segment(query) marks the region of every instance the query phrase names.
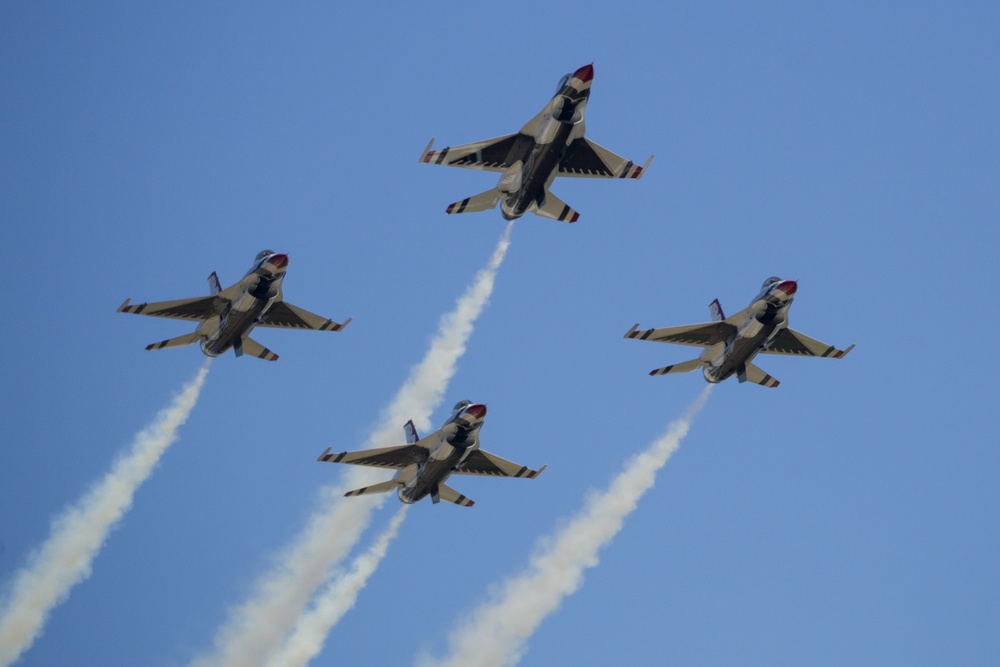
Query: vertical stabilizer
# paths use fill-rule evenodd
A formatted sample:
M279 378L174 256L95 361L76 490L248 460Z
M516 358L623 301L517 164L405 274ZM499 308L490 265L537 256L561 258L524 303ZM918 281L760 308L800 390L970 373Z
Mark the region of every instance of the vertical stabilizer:
M218 295L221 291L221 287L219 279L216 272L213 271L211 275L208 277L208 281L210 289L210 295L214 296Z
M725 320L725 316L720 303L718 299L715 299L709 306L712 318L712 321L720 322Z
M420 438L416 430L412 420L409 420L404 426L404 431L406 436L406 440L407 444L414 444L418 442Z

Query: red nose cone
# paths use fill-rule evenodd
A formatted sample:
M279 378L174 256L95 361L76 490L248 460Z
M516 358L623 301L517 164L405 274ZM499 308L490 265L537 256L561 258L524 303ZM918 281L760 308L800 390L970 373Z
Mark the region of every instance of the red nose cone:
M797 290L797 282L790 280L786 280L779 284L778 289L790 296L794 295Z
M288 258L287 254L279 254L281 253L272 255L269 259L268 262L277 268L285 268L288 263Z
M486 406L482 404L473 404L467 408L466 413L475 418L480 420L484 418L487 412Z
M572 76L577 79L585 83L591 81L593 78L594 72L592 63L578 69Z

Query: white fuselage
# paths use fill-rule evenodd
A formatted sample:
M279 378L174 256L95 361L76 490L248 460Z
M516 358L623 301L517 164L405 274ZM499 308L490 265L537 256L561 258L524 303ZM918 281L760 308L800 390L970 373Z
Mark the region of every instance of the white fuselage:
M414 503L429 495L437 496L439 484L443 484L457 467L475 450L479 448L479 434L485 413L485 407L473 404L456 414L438 431L431 438L437 438L438 442L430 448L427 458L422 462L413 464L399 471L394 479L399 483L398 496L401 501L409 504Z
M282 284L287 264L287 258L278 266L272 260L273 255L260 260L237 284L222 292L232 297L219 300L220 313L202 322L197 331L201 339L201 349L208 356L218 356L241 344L243 339L249 335L274 302L282 300Z
M782 283L763 290L751 303L748 307L726 320L736 328L736 332L726 341L706 348L701 357L705 361L703 372L705 379L712 383L718 383L739 372L759 354L781 329L787 327L788 322L787 313L794 297L794 292L787 294L779 289Z

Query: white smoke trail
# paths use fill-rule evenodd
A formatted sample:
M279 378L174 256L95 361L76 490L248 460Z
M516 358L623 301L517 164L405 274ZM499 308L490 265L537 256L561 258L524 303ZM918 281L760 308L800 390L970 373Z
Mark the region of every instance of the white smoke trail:
M303 530L278 557L274 566L257 580L249 598L229 612L229 617L215 636L213 652L195 657L192 664L199 667L211 665L234 667L261 664L282 646L313 594L330 577L330 569L349 553L368 524L371 511L385 502L385 495L352 497L345 502L342 496L348 490L369 485L384 478L386 472L349 467L340 484L321 490L320 508L313 513ZM398 444L400 429L407 419L412 419L419 428L426 429L430 423L430 416L441 400L474 327L492 292L496 276L510 243L511 222L506 228L487 266L479 272L451 312L441 318L438 332L421 363L415 367L389 407L380 416L379 424L363 448L383 447Z
M266 667L304 667L322 650L326 637L334 625L354 606L358 595L385 555L389 544L395 537L408 509L409 505L402 505L386 529L366 552L356 557L347 573L333 579L319 596L312 609L302 617L283 648L266 663Z
M49 538L31 558L29 563L14 576L9 594L0 605L0 667L6 667L18 659L39 637L52 610L67 598L71 589L90 575L93 562L110 532L130 508L136 490L148 477L164 452L177 439L179 429L186 421L197 400L208 370L207 360L196 375L166 409L157 414L156 421L137 435L128 453L118 458L106 476L77 502L53 520Z
M426 665L465 667L496 667L518 663L524 652L526 642L546 617L557 609L565 597L575 592L582 584L584 571L598 564L598 551L609 543L622 527L625 517L634 510L643 494L653 486L657 472L677 449L688 431L692 419L705 403L711 388L709 384L683 416L670 425L667 432L646 450L631 458L605 491L590 494L582 511L553 537L540 540L529 566L521 573L507 580L495 599L480 606L471 617L451 634L449 641L450 655L439 661L423 656L419 662Z

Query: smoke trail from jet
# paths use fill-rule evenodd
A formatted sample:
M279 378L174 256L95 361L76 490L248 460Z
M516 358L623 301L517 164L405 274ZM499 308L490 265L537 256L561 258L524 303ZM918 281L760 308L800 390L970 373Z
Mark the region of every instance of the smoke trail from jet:
M232 667L261 664L281 648L316 590L329 579L331 568L349 553L368 524L372 510L382 505L388 496L384 495L342 498L346 491L384 480L385 471L348 467L340 484L322 488L320 496L320 507L312 514L303 530L277 558L271 569L257 580L247 600L229 611L229 617L217 633L211 653L197 656L191 664L199 667L217 665ZM388 408L382 412L377 427L363 448L383 447L399 444L401 426L411 418L417 427L426 430L430 423L431 414L441 401L478 318L492 293L496 275L510 244L511 223L507 227L489 261L458 300L454 309L441 318L438 331L421 363L414 368Z
M395 537L408 509L409 505L402 505L388 526L367 551L355 558L348 571L330 581L325 590L321 592L311 610L301 617L297 625L283 648L266 663L266 667L303 667L313 660L321 651L328 633L354 605L358 595L385 555L390 543Z
M52 610L67 598L71 589L91 574L92 564L110 532L130 508L137 488L146 480L167 448L177 439L179 429L186 421L198 398L208 371L209 361L206 361L196 375L158 416L155 421L137 435L128 453L119 457L105 477L75 504L68 507L53 520L49 538L30 558L28 564L16 574L0 607L0 667L6 667L18 659L41 634Z
M693 418L703 406L712 388L709 384L683 416L670 425L667 432L643 451L626 462L623 469L603 492L590 494L581 512L553 536L539 540L529 566L521 573L505 581L495 599L484 604L451 634L449 641L450 655L439 661L423 657L419 663L439 667L497 667L517 663L524 654L526 643L544 619L558 608L564 598L582 586L584 570L598 565L598 551L609 543L622 528L625 517L634 510L643 494L653 486L657 472L677 449L688 431Z

